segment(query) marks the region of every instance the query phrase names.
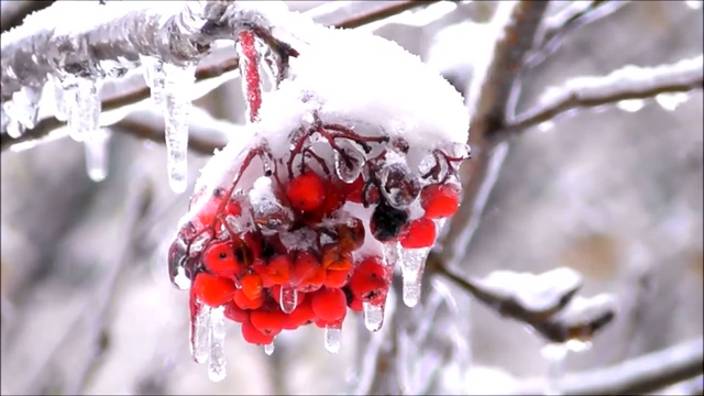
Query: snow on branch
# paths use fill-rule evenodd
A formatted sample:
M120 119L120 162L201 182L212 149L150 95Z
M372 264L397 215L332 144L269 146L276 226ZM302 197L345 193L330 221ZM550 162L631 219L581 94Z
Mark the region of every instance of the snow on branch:
M704 371L704 346L701 336L667 348L662 350L650 353L610 366L568 375L558 381L557 388L564 394L599 394L603 395L616 394L641 394L645 392L656 391L668 385L696 376ZM525 394L539 394L545 389L545 379L536 379L528 381L520 387L520 393Z
M496 271L481 279L468 279L456 273L439 263L437 256L431 255L428 260L428 264L433 271L451 280L479 300L502 315L527 324L548 341L558 343L564 343L573 340L580 342L589 342L593 336L614 318L615 310L612 298L604 294L586 298L575 295L582 284L581 276L569 268L560 268L541 274L517 273L509 271Z
M661 94L680 92L685 92L695 89L701 89L703 85L703 57L700 55L693 58L685 59L673 64L660 65L655 67L645 67L629 66L616 70L605 76L595 76L580 77L569 80L560 87L548 89L544 95L541 103L510 120L504 130L516 132L549 120L566 111L580 107L593 107L629 99L649 98Z

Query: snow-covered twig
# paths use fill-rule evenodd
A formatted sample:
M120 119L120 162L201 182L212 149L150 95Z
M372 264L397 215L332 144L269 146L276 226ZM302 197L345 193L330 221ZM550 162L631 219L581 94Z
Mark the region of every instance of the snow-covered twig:
M477 299L502 315L519 321L529 325L548 341L562 343L571 339L588 340L613 319L615 313L611 302L599 296L587 299L575 296L581 285L581 278L574 272L563 268L539 275L511 273L507 271L493 274L482 280L465 278L439 263L437 255L430 255L427 264L432 272L446 277L471 294Z
M487 137L491 132L502 128L505 121L508 107L513 105L514 84L518 78L525 56L532 47L537 30L548 2L522 1L514 5L508 2L501 2L495 16L497 30L495 34L497 39L493 52L484 65L477 65L477 70L466 95L468 106L472 114L470 122L470 145L472 149L472 160L466 162L461 170L464 194L462 205L450 224L448 233L443 242L444 246L442 262L451 266L465 254L469 245L468 233L464 232L470 224L476 224L481 213L474 204L490 171L496 173L499 169L489 169L495 146Z
M559 12L545 19L539 34L539 43L534 51L529 54L526 61L526 67L534 67L543 61L560 47L564 37L567 33L600 19L611 14L625 5L629 2L626 0L614 1L612 0L593 0L585 2L572 2Z
M607 367L568 375L559 381L558 387L563 394L639 394L660 389L667 385L693 377L704 372L704 346L701 336L664 349L644 355ZM539 394L545 389L545 379L534 379L526 382L519 390L522 394Z
M591 77L580 77L569 80L559 88L552 88L546 92L542 103L517 116L506 125L505 131L517 132L551 119L559 114L578 107L593 107L629 99L636 99L653 97L657 95L678 92L685 92L703 87L704 78L703 59L700 55L693 58L685 59L673 64L660 65L655 67L643 67L629 66L616 70L605 76Z

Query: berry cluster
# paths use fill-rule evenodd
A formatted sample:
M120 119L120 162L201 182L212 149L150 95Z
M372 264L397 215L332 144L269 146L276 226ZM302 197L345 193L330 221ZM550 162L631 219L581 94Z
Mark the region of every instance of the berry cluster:
M224 307L226 317L240 324L243 338L252 344L267 345L283 330L292 330L310 323L322 328L339 329L349 309L355 311L382 310L395 268L383 255L383 245L399 245L405 249L427 249L435 243L437 221L452 215L458 209L460 189L456 181L454 164L460 160L437 151L433 158L441 157L449 164L442 176L432 172L418 176L399 161L388 163L407 147L403 140L363 136L341 126L319 124L297 136L289 152L282 158L277 158L263 145L248 152L234 181L224 187L218 187L203 198L194 215L183 225L169 252L172 279L185 276L191 281L191 313L194 318L204 306ZM261 158L265 167L252 185L239 185L240 179L255 158ZM360 146L362 155L344 149L343 140ZM321 138L329 143L329 153L322 152L318 144ZM370 327L375 330L382 324L379 320Z

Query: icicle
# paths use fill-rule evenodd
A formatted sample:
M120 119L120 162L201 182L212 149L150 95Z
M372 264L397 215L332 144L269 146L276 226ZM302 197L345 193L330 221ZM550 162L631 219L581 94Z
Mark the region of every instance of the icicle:
M403 300L406 306L413 307L417 304L420 299L422 274L424 270L425 261L430 249L403 249L399 251L403 282Z
M325 348L328 352L333 353L338 353L340 348L341 342L341 328L339 327L326 326L324 330L324 336L325 340L324 342Z
M191 286L191 281L187 274L186 267L188 260L187 253L188 247L184 239L179 236L176 239L169 248L168 253L168 270L170 279L173 285L182 290L188 290Z
M38 113L38 103L41 97L41 91L35 87L23 86L20 90L15 92L12 96L12 100L7 102L3 105L3 109L10 121L8 125L9 126L7 131L10 137L17 138L21 136L25 129L32 129L36 124Z
M363 303L363 310L365 327L370 331L375 332L382 328L384 316L384 309L383 305L375 305L365 301Z
M287 314L292 312L296 307L298 303L298 294L296 290L291 288L282 286L280 289L280 296L279 301L281 310Z
M541 354L548 362L548 373L546 383L546 388L544 392L547 395L559 395L562 393L559 386L559 383L564 373L564 362L568 351L565 344L557 343L553 343L551 344L546 344L541 350Z
M74 90L68 96L69 103L68 114L68 124L70 132L70 136L76 141L83 142L89 134L97 133L99 126L99 117L101 110L101 104L98 87L96 81L84 78L77 78L73 81L68 81L69 89Z
M273 340L271 343L264 345L264 351L266 355L271 356L273 353L275 349L275 346Z
M170 64L163 64L164 87L163 98L163 103L165 118L165 136L167 156L167 169L169 184L174 192L178 193L185 192L187 184L188 115L191 104L190 96L195 76L193 67L183 67Z
M108 130L104 129L98 129L97 131L87 136L86 137L84 142L85 154L85 160L87 173L91 180L98 182L104 180L107 175L108 155L108 143L110 134Z
M211 309L208 342L208 375L210 380L214 382L218 382L224 379L226 375L226 361L224 353L224 346L226 334L224 316L224 306Z
M150 89L150 96L154 103L159 106L162 106L165 84L164 62L154 57L148 56L141 56L140 59L143 69L143 76L146 84Z
M194 359L198 363L204 363L208 360L209 354L209 333L211 314L211 308L208 306L196 301L197 308L197 312L192 319L195 322L191 324L191 353Z
M76 87L75 83L70 83L64 84L56 77L52 75L49 75L49 80L53 89L54 105L54 115L57 120L67 122L69 118L70 108L71 104L76 102Z

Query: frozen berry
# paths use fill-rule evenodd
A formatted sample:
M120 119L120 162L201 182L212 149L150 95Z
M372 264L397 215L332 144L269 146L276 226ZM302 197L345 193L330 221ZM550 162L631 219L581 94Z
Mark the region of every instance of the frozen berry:
M242 323L242 334L244 339L248 342L252 344L263 345L269 344L273 341L274 337L273 335L267 335L261 332L252 324L250 320L248 320Z
M390 276L386 267L382 264L380 260L374 257L368 257L356 266L348 285L353 294L354 300L363 300L378 304L383 303L389 286Z
M286 189L286 195L293 208L302 211L312 211L321 206L325 199L325 187L323 182L319 176L313 172L309 171L296 177L290 181Z
M336 321L344 318L346 311L346 298L344 293L342 290L335 288L324 288L312 294L311 304L317 320L318 319L325 321Z
M250 312L250 320L254 327L262 333L266 335L275 336L281 331L285 323L286 315L280 311L274 310L270 311L260 310Z
M237 306L235 302L229 302L225 307L224 315L229 319L239 323L242 323L247 320L249 316L248 312L244 310Z
M244 294L248 299L253 300L261 297L262 293L262 282L261 277L255 274L249 274L242 277L241 282L241 289Z
M260 276L262 280L263 287L270 287L276 285L281 285L286 284L289 280L289 275L291 266L291 259L286 255L278 255L265 264L261 263L255 264L253 268Z
M235 200L234 199L230 199L225 206L225 210L226 214L236 217L240 216L242 212L241 204Z
M435 240L436 234L435 224L434 224L433 220L426 218L420 218L410 222L408 226L404 231L400 241L402 247L410 249L423 248L432 246Z
M203 206L198 213L197 218L198 222L203 226L206 226L212 224L216 217L222 203L223 199L223 193L221 189L216 189L213 195Z
M382 201L374 210L370 222L370 226L372 234L378 241L383 242L394 240L408 220L408 212L404 210L395 208Z
M309 292L319 289L322 285L325 279L325 270L321 265L317 258L311 253L306 251L302 251L297 253L290 282L298 291Z
M330 288L339 288L344 286L347 282L350 276L351 270L351 266L349 269L343 270L327 270L324 285Z
M283 328L286 329L295 329L310 322L314 320L315 316L309 298L307 298L295 308L294 311L287 315Z
M196 276L193 286L194 292L199 299L199 300L208 305L214 307L219 306L231 300L236 290L234 283L230 280L205 273L201 273Z
M256 309L260 308L263 304L264 300L261 294L255 298L250 299L250 298L246 296L242 289L238 289L234 294L234 298L233 299L236 305L240 308L249 310Z
M203 263L209 272L218 276L227 278L231 278L237 275L242 269L242 260L238 260L235 255L232 242L228 241L222 241L210 245L203 253Z
M336 226L336 230L338 238L338 242L344 251L352 251L361 247L364 241L365 232L363 223L360 219L352 218L342 224Z
M425 211L425 216L429 218L439 218L452 216L457 210L459 206L459 191L457 187L447 184L434 184L424 188L421 194L421 205Z
M356 203L362 203L362 196L365 184L362 176L360 175L356 180L351 183L342 183L341 189L345 196L346 200Z
M352 266L352 254L348 251L344 250L340 244L328 244L323 247L322 252L322 265L327 270L349 270Z

